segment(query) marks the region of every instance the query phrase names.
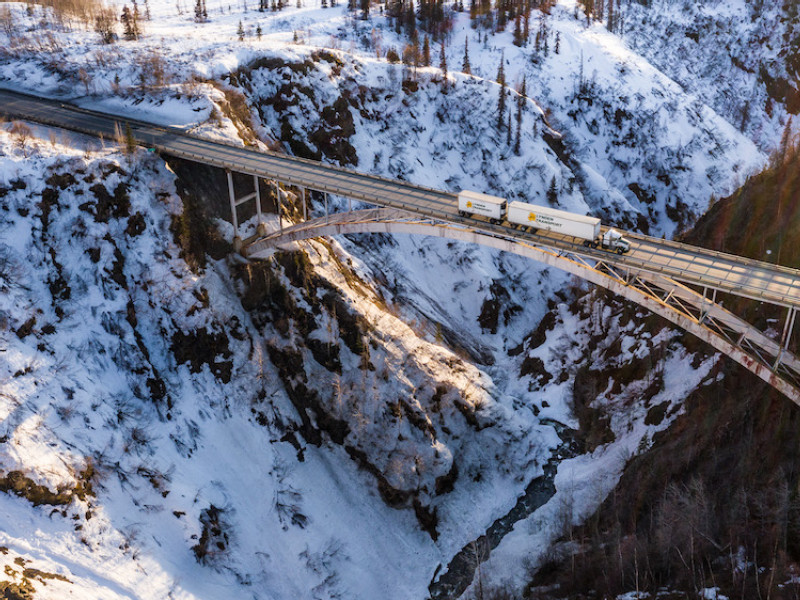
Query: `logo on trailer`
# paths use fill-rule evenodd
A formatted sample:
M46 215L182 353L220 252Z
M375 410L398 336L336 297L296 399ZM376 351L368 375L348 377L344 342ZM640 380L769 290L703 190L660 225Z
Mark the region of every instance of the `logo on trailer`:
M531 212L528 216L528 221L532 222L535 221L536 221L536 214Z
M473 206L472 202L470 201L469 200L466 204L467 209L468 208L472 208Z

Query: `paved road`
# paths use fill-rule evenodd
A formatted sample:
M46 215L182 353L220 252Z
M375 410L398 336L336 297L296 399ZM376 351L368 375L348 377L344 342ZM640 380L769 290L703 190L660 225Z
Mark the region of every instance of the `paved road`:
M601 259L623 268L627 266L663 274L678 280L780 305L800 308L800 271L665 240L627 233L633 249L624 256L583 248L579 240L566 236L544 232L534 235L507 225L493 225L484 220L458 217L456 194L422 187L311 161L207 140L190 135L179 129L154 125L143 121L78 108L68 104L0 89L0 113L9 118L20 118L110 139L129 125L134 137L140 144L170 155L294 185L348 197L381 206L403 209L424 216L481 229L492 233L558 249L576 251L594 259Z

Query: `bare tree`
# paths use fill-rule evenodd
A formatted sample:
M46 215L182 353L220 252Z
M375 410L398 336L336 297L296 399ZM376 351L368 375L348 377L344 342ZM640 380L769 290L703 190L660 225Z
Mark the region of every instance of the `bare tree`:
M28 144L33 134L31 128L25 123L18 121L14 121L11 126L9 132L16 137L16 144L25 157L27 157Z

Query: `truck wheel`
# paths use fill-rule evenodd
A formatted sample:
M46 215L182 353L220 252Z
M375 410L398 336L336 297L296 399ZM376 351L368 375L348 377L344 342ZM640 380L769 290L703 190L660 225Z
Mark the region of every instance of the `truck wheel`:
M583 246L587 248L589 248L591 245L591 241L587 240L584 240L583 242Z
M624 253L624 249L622 248L618 248L616 251L616 252L618 255L622 255Z
M599 244L598 243L597 241L593 241L591 242L591 246L593 249L597 249Z

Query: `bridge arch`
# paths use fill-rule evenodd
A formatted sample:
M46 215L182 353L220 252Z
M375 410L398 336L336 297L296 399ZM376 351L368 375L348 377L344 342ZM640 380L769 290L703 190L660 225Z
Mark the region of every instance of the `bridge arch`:
M786 342L791 335L790 321L784 329L784 340L777 342L711 299L684 284L662 274L627 267L623 270L595 256L585 256L578 252L557 250L479 230L431 220L420 220L419 216L396 209L367 209L331 215L303 222L263 236L247 240L241 251L246 257L256 259L268 257L275 248L290 243L318 237L360 233L377 233L423 235L477 244L518 255L567 272L613 292L644 307L711 345L715 349L731 358L800 406L800 359L786 349Z

